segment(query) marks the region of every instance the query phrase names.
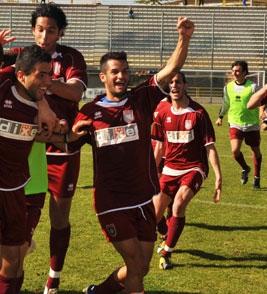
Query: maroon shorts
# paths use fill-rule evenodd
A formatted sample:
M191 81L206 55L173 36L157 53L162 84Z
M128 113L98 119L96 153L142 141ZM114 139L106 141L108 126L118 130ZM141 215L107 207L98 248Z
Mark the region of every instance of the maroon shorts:
M70 198L74 195L78 179L80 166L80 152L69 156L61 156L49 155L47 156L48 168L48 175L49 185L48 189L55 197L60 198Z
M200 172L193 170L183 175L177 176L162 175L160 179L160 183L161 191L169 196L173 199L181 186L188 186L193 192L195 194L198 192L203 182L203 178Z
M254 131L244 132L236 128L231 127L229 130L229 134L230 140L235 139L242 140L244 139L246 145L248 145L252 147L256 147L260 146L260 131Z
M98 216L99 221L103 232L108 241L113 242L117 242L134 238L136 238L140 241L152 242L156 241L156 220L154 207L152 202L148 204L138 208L117 211Z
M8 246L17 246L21 245L25 242L26 238L26 210L25 199L24 188L18 190L12 191L0 191L0 244Z

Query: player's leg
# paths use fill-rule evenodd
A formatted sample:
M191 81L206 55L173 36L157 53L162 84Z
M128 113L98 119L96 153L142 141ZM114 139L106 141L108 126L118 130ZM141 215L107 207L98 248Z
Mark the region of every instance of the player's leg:
M69 220L72 198L58 198L51 194L49 206L50 225L51 223L50 236L50 267L49 276L46 284L45 293L49 293L47 289L57 289L59 285L60 279L60 274L63 268L66 254L68 249L69 245L71 230Z
M69 218L72 200L75 191L79 173L80 161L80 153L69 156L47 156L48 164L48 168L49 190L51 195L49 205L49 211L51 227L50 232L50 265L49 276L45 287L44 294L49 293L48 289L53 289L54 294L58 289L60 281L60 276L64 263L69 244L71 233L71 227Z
M126 293L143 293L144 289L143 281L143 277L148 273L149 269L149 264L153 253L154 243L152 242L141 242L136 238L118 242L113 243L115 249L119 252L123 259L125 263L127 270L127 274L124 283Z
M160 261L160 268L165 269L171 268L172 266L170 259L172 253L183 231L185 224L185 217L186 209L188 205L194 196L200 188L203 180L202 176L198 171L193 171L179 177L177 184L179 188L174 198L173 205L172 215L169 220L168 225L168 232L167 237L164 248L160 253L163 258Z
M0 196L1 202L0 208L2 216L1 223L1 237L0 235L1 247L0 290L0 294L16 294L20 292L20 289L23 282L23 264L25 253L27 249L27 242L25 242L26 222L26 209L24 197L24 189L7 192L0 191Z
M93 285L87 287L83 292L87 294L92 293L99 294L110 293L108 294L116 293L123 289L125 285L126 293L143 293L143 277L148 272L149 264L153 251L154 242L156 239L155 229L156 231L156 223L154 207L152 203L146 205L138 208L119 211L98 216L103 231L108 240L111 241L116 250L122 257L125 263L125 265L108 277L104 282L97 286Z
M260 132L258 131L247 132L245 139L245 143L251 147L253 159L254 170L254 174L253 187L257 189L261 188L260 187L260 175L262 159L262 156L260 148Z
M250 171L250 167L247 164L244 157L242 151L241 153L241 148L242 142L244 138L244 132L241 131L235 128L230 128L229 131L230 139L230 143L231 147L232 155L236 162L240 165L242 169L241 176L241 182L242 184L246 184L248 180L248 175Z
M41 211L44 205L46 193L40 193L36 194L28 195L25 196L27 212L27 217L26 236L26 240L28 243L29 247L27 251L27 254L31 253L35 248L35 244L33 240L32 239L34 232L39 222L41 215Z

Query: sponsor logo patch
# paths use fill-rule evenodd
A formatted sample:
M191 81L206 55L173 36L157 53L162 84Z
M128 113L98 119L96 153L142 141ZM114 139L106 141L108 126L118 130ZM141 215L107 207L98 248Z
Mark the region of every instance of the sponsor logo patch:
M2 118L0 118L0 136L13 139L25 141L30 141L34 140L34 138L38 130L38 126L36 125L23 123Z
M95 132L95 138L97 147L101 147L119 144L137 140L139 140L139 136L137 124L133 123L134 124L129 124L127 125L108 128L97 130Z
M173 143L188 143L194 140L194 129L187 131L167 131L166 133L168 141L168 142Z

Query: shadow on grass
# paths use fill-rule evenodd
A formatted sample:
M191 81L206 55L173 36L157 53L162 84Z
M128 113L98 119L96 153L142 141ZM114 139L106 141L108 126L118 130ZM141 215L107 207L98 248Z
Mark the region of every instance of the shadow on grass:
M199 292L187 292L183 291L181 292L175 291L177 292L171 291L145 291L145 293L150 294L198 294L202 293L198 291Z
M83 292L81 291L65 290L60 290L60 293L63 294L80 294ZM42 291L30 291L24 290L26 291L21 291L20 294L41 294L44 292Z
M146 291L147 294L200 294L201 292L184 292L164 291ZM81 294L81 290L80 292L70 290L68 291L60 290L60 293L63 294ZM43 292L38 291L34 292L25 290L26 291L19 292L22 294L40 294Z
M267 230L267 226L229 226L211 225L203 223L187 223L186 225L205 229L209 230L218 231L254 231L263 230Z
M191 264L193 263L187 264L174 264L174 267L182 267L186 266L197 267L204 267L225 268L248 268L267 269L267 255L252 253L246 256L238 256L228 257L216 254L205 252L206 251L192 249L184 250L178 249L180 250L175 250L174 253L185 253L205 259L206 259L210 261L216 261L237 262L242 262L242 264L236 264L232 265L224 264ZM262 265L257 265L243 264L243 262L266 262L266 264Z

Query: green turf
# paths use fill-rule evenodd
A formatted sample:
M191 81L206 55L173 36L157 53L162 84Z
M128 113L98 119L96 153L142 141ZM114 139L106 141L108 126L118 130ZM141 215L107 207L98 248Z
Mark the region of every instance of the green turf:
M145 280L146 293L186 293L231 294L267 293L267 181L265 172L267 161L265 156L267 133L262 133L262 142L263 158L261 190L256 192L252 188L252 176L246 186L240 186L240 169L231 157L228 136L227 122L224 120L224 127L215 127L217 139L216 145L220 155L223 175L223 190L222 201L219 205L212 204L212 195L214 184L213 172L211 169L209 178L204 184L197 196L188 207L187 213L186 226L172 259L175 264L174 270L168 271L158 270L158 257L155 252L151 265L151 270ZM111 245L107 243L102 235L95 215L93 211L92 196L92 166L90 149L86 145L82 152L82 164L78 188L74 198L71 216L72 228L72 237L61 281L61 293L81 293L81 289L90 283L99 283L115 268L121 264L121 260L114 251ZM41 220L34 237L37 243L37 250L25 260L25 280L22 293L41 293L49 267L49 227L47 202ZM205 105L214 123L219 109L219 105ZM252 160L249 148L245 144L242 149L251 167Z

